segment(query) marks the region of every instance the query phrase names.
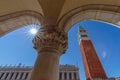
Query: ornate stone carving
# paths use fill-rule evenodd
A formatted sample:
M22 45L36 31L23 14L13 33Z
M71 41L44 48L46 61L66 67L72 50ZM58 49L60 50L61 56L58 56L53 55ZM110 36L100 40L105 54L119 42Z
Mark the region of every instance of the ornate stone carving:
M55 27L51 26L47 27L41 27L39 30L39 31L33 40L34 46L34 48L39 52L44 51L48 50L46 51L52 51L50 50L54 51L53 50L60 54L65 52L67 48L67 43L68 45L67 40L67 33L66 33L63 31Z

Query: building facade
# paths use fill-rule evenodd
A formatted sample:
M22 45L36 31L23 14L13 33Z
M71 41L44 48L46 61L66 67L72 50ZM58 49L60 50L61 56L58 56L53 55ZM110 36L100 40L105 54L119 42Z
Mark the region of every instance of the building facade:
M20 66L0 66L0 80L30 80L30 78L32 71L33 67L29 66L24 66L18 65ZM71 65L60 65L59 70L59 80L80 80L79 75L79 70L77 66Z
M85 29L81 27L80 26L78 32L80 33L78 34L79 38L79 43L82 56L83 62L85 68L86 80L107 80L107 77L105 72L97 55L93 45L92 44L92 43Z
M112 77L112 78L107 79L110 80L120 80L120 77L115 77L117 78Z

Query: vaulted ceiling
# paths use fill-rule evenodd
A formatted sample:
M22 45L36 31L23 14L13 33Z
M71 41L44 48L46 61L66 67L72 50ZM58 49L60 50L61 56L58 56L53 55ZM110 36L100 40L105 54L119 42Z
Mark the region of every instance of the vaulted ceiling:
M41 23L42 21L42 16L45 19L49 20L53 20L53 23L57 23L59 22L60 24L61 18L62 20L64 16L69 13L73 10L82 7L80 6L91 5L96 5L97 8L97 5L104 5L117 6L116 8L120 6L120 0L0 0L0 34L1 36L5 34L10 31L15 29L18 28L18 25L17 26L15 25L16 24L14 23L19 24L22 21L24 23L23 21L26 21L19 16L25 13L27 16L24 15L24 18L29 19L29 17L29 16L33 15L31 16L35 17L38 24L39 24L38 20L40 19ZM20 20L14 18L17 17L18 17L18 15ZM8 19L11 21L13 20L14 22L9 22ZM17 27L12 27L10 26L14 26L11 24L15 24L13 25ZM24 12L20 14L19 13L19 12ZM109 10L109 7L106 8ZM120 9L115 9L118 10L120 11ZM28 21L27 23L29 23L29 20ZM37 19L39 17L41 18ZM31 19L34 20L34 18ZM21 25L19 25L19 26L23 26ZM71 16L73 16L72 14ZM13 18L15 19L12 19Z

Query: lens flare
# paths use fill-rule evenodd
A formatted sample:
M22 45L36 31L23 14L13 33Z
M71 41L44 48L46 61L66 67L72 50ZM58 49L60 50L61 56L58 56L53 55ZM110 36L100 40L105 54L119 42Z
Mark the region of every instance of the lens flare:
M31 28L30 31L31 34L36 35L36 34L38 30L35 28Z
M27 38L28 39L33 39L37 33L40 27L39 25L32 24L30 25L25 26L24 31L23 31Z

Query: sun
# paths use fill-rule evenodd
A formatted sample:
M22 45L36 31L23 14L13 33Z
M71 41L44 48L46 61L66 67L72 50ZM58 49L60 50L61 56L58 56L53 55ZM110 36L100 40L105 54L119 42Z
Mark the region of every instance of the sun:
M36 35L38 31L36 28L30 28L30 31L29 31L32 35Z
M39 28L40 30L40 25L30 24L32 25L29 25L25 26L24 31L23 31L27 38L28 39L32 39L37 35Z

